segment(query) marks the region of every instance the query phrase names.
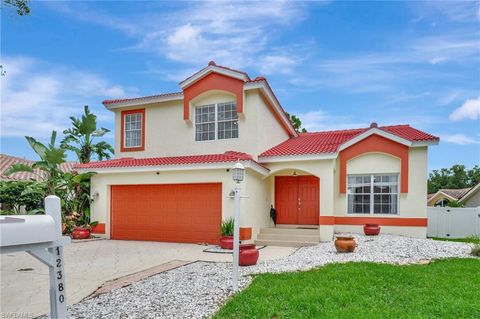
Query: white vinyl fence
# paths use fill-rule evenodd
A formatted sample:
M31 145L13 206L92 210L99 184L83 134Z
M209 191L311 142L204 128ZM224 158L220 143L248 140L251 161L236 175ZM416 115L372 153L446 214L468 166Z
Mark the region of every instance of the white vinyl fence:
M453 238L462 238L474 235L480 236L480 208L461 208L439 207L428 207L427 210L428 221L427 234L428 237Z

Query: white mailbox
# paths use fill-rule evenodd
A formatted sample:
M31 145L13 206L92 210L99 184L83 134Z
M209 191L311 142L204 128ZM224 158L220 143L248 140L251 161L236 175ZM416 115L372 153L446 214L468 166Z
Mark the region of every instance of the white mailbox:
M59 198L51 195L45 198L45 215L22 215L0 216L0 253L12 253L25 251L49 267L50 283L50 316L54 319L63 319L67 317L66 302L65 276L64 269L63 246L70 243L70 238L62 236L61 209Z
M50 216L46 215L17 215L13 216L0 216L0 223L1 245L3 247L16 245L35 244L45 242L52 242L56 240L55 223L54 219Z

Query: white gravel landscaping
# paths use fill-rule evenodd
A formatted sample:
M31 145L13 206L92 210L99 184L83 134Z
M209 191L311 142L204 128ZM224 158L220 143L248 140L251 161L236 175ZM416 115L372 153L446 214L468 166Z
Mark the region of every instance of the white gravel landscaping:
M215 313L231 294L231 263L218 263L198 262L153 276L126 287L114 290L94 298L88 299L69 307L69 314L73 318L206 318ZM353 234L356 238L358 245L355 253L345 254L338 254L332 242L301 248L289 256L278 260L263 262L251 267L241 268L241 287L248 285L252 279L248 274L268 272L279 272L304 270L335 262L364 261L399 264L415 263L427 259L453 257L469 257L472 245L463 243L428 240L389 235L382 235L374 237L369 237Z

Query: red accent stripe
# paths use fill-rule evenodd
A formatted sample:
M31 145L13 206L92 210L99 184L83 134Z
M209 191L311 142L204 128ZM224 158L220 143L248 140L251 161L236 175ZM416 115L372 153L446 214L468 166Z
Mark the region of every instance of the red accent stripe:
M408 193L409 156L409 148L406 146L390 140L378 135L372 135L340 152L340 193L346 193L347 162L352 159L363 154L377 152L389 154L400 159L401 163L400 179L401 181L401 193Z
M92 233L101 234L105 234L105 224L103 223L98 223L96 226L92 227Z
M319 219L319 225L334 225L335 221L335 217L333 216L320 216Z
M335 225L363 225L369 223L373 223L378 224L384 226L397 226L426 227L428 223L428 218L399 218L377 217L335 217L334 220Z

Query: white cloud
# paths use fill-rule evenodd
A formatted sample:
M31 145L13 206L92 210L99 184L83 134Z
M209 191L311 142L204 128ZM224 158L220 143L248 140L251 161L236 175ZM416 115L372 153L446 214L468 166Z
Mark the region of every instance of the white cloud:
M153 52L174 61L186 64L185 69L202 66L212 59L221 64L236 68L250 68L260 69L266 74L273 73L273 68L278 67L280 73L289 73L300 61L294 57L300 54L292 54L294 44L289 44L289 51L282 48L283 54L274 53L281 47L273 45L279 27L287 28L291 24L301 22L306 13L304 3L282 0L269 2L253 1L207 1L189 2L187 6L176 6L166 14L160 10L153 10L149 13L134 10L128 17L119 17L103 11L90 2L89 5L74 3L49 7L80 20L117 30L134 39L136 43L125 49Z
M306 128L308 132L322 131L357 128L368 127L368 124L357 121L353 121L349 118L345 116L338 116L330 114L322 110L315 110L304 113L296 114L302 122L302 127Z
M447 135L441 136L441 140L451 143L459 145L461 145L480 144L480 140L467 136L463 134L455 134L451 135Z
M40 60L28 57L3 57L2 63L7 73L1 80L1 137L30 135L37 137L44 137L49 136L52 130L61 131L69 126L69 116L78 115L83 111L83 105L90 104L91 109L96 107L103 98L111 98L122 97L135 90L131 88L126 89L118 85L114 85L104 78L96 74L83 71L50 64ZM99 119L105 118L103 106L93 111L99 115Z
M464 102L462 106L454 110L449 116L450 120L457 121L464 119L467 119L476 120L480 118L480 97L476 99L470 99Z

